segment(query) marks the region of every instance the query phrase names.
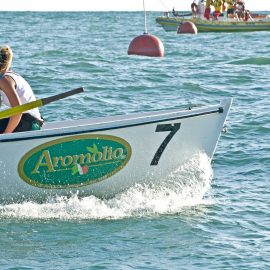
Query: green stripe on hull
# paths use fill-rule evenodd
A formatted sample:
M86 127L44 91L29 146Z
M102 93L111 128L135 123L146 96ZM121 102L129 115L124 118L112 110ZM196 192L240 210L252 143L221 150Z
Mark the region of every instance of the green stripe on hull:
M259 31L268 31L270 30L269 27L222 27L220 26L196 25L199 32L242 32Z

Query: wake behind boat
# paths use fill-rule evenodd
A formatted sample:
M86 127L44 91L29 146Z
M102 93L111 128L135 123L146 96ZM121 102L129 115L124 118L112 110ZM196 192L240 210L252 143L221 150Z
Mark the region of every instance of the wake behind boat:
M163 111L140 113L128 115L105 117L82 120L46 123L41 130L0 135L1 150L0 157L1 170L0 181L0 197L1 203L17 202L27 200L40 200L57 195L70 195L75 192L80 196L95 195L101 197L110 197L138 183L158 183L198 152L206 153L210 159L212 158L231 104L231 99L226 99L219 104L206 107L183 110L176 109Z

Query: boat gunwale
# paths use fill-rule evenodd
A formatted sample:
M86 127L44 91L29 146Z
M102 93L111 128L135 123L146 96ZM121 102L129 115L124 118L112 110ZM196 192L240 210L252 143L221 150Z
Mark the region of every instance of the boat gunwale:
M0 143L9 142L28 140L39 139L54 137L68 136L73 135L97 132L108 130L118 129L143 125L174 120L201 116L210 114L215 113L223 113L224 107L232 102L232 99L226 99L218 105L214 105L210 106L185 110L177 109L174 110L156 111L152 113L139 113L133 115L141 115L141 117L132 118L132 114L125 116L131 118L122 119L125 115L116 116L111 118L112 120L108 122L99 122L82 125L63 127L48 129L43 129L36 131L24 132L8 134L4 134L0 135ZM98 119L106 119L106 117L95 118ZM70 131L73 128L76 128L78 130ZM114 121L115 118L119 118L119 120ZM70 121L77 123L76 119L75 121Z

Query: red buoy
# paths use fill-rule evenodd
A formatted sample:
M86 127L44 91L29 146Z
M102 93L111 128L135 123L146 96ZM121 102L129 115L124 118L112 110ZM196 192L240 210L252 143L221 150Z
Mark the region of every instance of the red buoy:
M178 28L177 33L180 34L197 34L198 32L196 25L194 23L190 21L186 21L186 22L181 23Z
M142 35L138 36L132 40L129 46L128 51L128 55L138 55L154 57L163 57L164 55L164 48L163 44L156 36L145 33Z

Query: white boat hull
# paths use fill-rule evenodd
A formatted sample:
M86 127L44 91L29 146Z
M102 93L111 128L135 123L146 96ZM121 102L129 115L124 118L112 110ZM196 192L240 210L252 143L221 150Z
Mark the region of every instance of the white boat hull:
M33 200L44 200L50 196L61 195L69 196L74 193L83 196L95 195L101 197L110 197L138 183L156 183L164 179L197 152L205 153L212 158L231 104L231 98L218 105L190 110L173 110L94 119L46 124L42 130L4 135L0 135L1 146L0 161L1 166L0 181L0 201L6 203L14 201Z

